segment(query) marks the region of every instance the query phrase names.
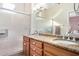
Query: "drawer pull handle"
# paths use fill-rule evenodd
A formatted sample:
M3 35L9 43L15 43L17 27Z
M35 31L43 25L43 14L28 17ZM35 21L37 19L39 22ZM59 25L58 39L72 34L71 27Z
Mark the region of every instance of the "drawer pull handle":
M26 45L26 43L23 44Z
M32 43L35 44L35 42Z
M35 56L34 54L33 56Z
M36 48L32 49L35 50L35 49Z

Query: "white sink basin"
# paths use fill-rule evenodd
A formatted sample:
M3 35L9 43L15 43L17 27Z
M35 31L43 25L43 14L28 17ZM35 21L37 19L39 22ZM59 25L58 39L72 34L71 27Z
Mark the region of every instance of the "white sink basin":
M63 44L74 45L79 45L75 42L64 40L54 40L54 43L59 43Z

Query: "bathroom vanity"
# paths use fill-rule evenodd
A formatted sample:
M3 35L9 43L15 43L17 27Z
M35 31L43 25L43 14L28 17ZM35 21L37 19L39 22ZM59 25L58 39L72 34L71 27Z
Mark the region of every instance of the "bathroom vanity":
M68 42L70 41L66 42L63 40L56 40L60 38L53 36L49 36L37 35L33 35L25 36L27 35L23 36L23 51L25 56L78 56L79 54L79 44L74 42ZM63 42L64 42L64 43L63 44Z

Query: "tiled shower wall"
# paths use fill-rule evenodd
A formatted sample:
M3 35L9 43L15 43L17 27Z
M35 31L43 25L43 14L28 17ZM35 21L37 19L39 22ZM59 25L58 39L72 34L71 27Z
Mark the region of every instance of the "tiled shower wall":
M22 50L23 39L22 41L23 37L24 34L29 34L30 27L31 15L30 16L31 10L31 4L29 3L24 4L22 3L16 3L15 5L16 9L15 10L20 12L24 12L28 15L25 15L13 12L13 15L12 13L4 12L2 11L4 10L0 10L0 29L8 29L8 36L4 38L0 38L0 55L11 55L17 53L17 52Z

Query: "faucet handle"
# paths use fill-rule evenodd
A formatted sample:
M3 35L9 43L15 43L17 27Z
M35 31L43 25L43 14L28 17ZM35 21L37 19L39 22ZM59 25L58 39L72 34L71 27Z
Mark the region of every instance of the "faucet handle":
M69 36L67 40L70 40L70 38Z
M76 41L74 36L72 40L72 41Z
M63 37L62 35L62 39L65 39L64 35Z

